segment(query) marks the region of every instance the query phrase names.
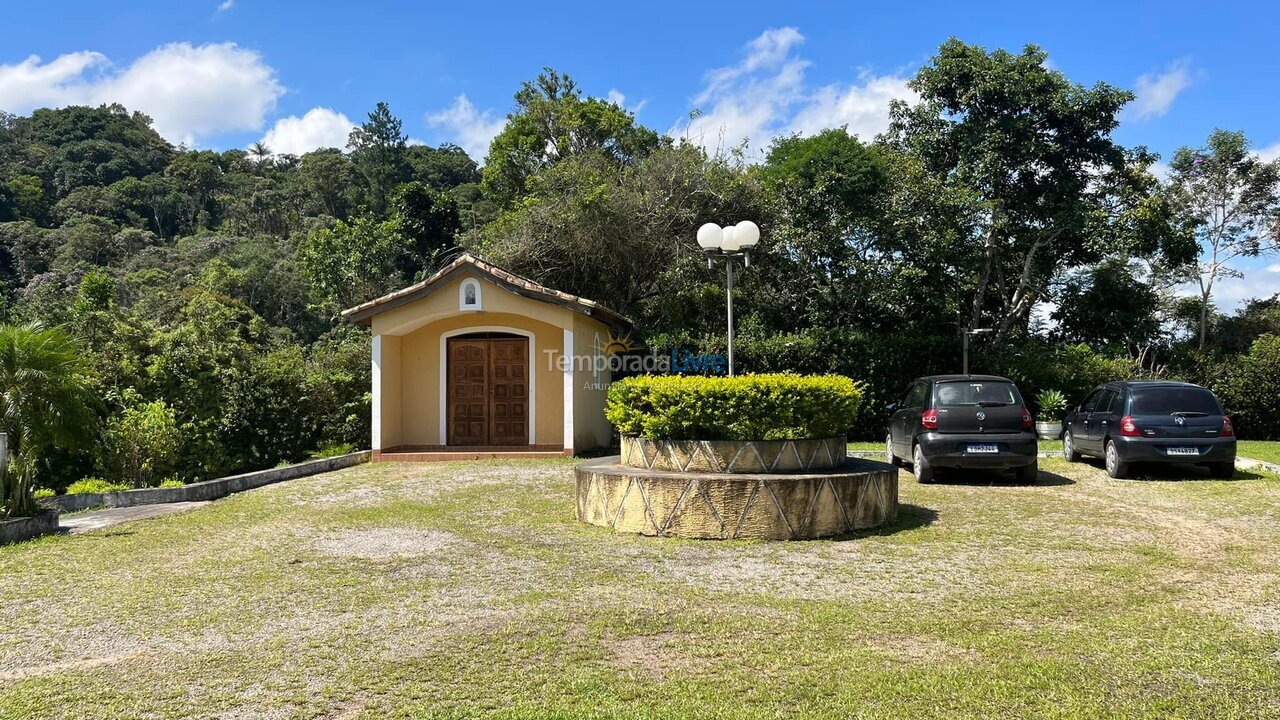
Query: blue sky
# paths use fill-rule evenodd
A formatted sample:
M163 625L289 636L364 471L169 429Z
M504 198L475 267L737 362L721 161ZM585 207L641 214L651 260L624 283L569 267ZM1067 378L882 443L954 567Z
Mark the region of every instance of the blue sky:
M1166 2L1085 4L920 2L873 6L848 3L679 2L538 4L345 2L257 0L66 0L54 3L11 3L0 26L0 109L24 113L37 106L118 101L154 116L158 129L173 141L220 149L264 139L276 151L302 152L320 145L333 145L380 100L388 101L415 141L459 143L479 158L512 104L512 93L546 64L570 73L589 94L614 97L654 129L695 139L713 148L747 139L758 150L775 134L845 124L864 138L883 128L887 101L908 94L904 82L947 37L1014 50L1035 42L1048 50L1052 64L1078 83L1104 81L1137 91L1140 99L1126 113L1116 137L1126 144L1145 144L1166 157L1179 146L1200 143L1215 126L1244 130L1266 157L1280 156L1280 76L1275 47L1280 8L1269 4ZM1280 291L1280 258L1245 264L1246 278L1224 284L1221 304ZM686 117L694 107L706 113L690 126Z

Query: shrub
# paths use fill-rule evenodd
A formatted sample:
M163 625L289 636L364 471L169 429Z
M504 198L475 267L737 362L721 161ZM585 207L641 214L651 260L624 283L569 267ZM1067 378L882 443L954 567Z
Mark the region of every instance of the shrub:
M355 446L348 443L332 443L323 446L311 454L312 459L321 459L341 456L354 452Z
M128 485L117 483L112 483L99 478L84 478L68 486L67 490L67 494L77 494L102 493L126 490L130 489Z
M106 425L99 465L102 471L113 479L118 479L134 487L152 486L156 478L163 477L171 473L176 462L180 434L174 409L161 400L144 402L136 391L130 388L124 391L122 399L124 407L120 413L109 418Z
M629 378L613 383L609 390L605 414L621 433L668 439L739 440L800 439L828 437L846 433L855 422L862 399L862 386L846 377L836 375L808 376L789 374L763 374L732 377L676 376L642 376Z
M1036 404L1040 413L1044 416L1043 420L1055 422L1062 420L1068 403L1067 399L1061 392L1051 389L1040 391L1036 398Z
M182 487L186 484L181 480L175 477L171 477L165 479L160 482L159 487L164 488L171 488Z
M1265 335L1255 340L1247 354L1237 356L1224 362L1208 383L1221 400L1227 413L1231 416L1238 434L1249 439L1280 439L1280 417L1276 416L1280 404L1280 336Z
M33 492L33 497L38 500L51 498L56 496L56 492L50 488L39 488Z

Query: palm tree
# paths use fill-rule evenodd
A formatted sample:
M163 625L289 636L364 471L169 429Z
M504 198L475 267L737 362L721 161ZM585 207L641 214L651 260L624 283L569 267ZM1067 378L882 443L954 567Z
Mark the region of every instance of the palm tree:
M262 164L270 158L273 154L270 148L260 141L250 145L248 149L248 154L254 158L255 165L259 171L266 166Z
M77 447L90 438L97 418L93 410L95 400L91 379L91 366L80 344L59 328L45 328L36 323L23 326L0 325L0 431L7 434L9 455L7 467L0 479L0 517L29 514L35 510L32 490L38 459L51 446Z

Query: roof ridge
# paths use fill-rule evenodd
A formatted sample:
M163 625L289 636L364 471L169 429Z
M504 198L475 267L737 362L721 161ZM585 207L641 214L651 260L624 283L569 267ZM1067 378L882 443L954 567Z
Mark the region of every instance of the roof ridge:
M464 265L470 265L499 282L514 286L536 295L542 295L561 303L579 307L573 308L588 315L601 314L609 324L630 326L634 324L629 319L590 299L550 288L499 266L464 249L461 254L426 279L342 311L341 317L358 322L378 314L379 308L390 305L387 310L429 295L433 290L432 286Z

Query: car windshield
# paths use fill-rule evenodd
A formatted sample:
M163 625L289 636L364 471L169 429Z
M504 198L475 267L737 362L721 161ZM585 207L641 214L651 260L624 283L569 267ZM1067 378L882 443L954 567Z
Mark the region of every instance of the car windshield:
M1019 404L1021 400L1014 385L1008 382L955 381L939 383L935 392L937 406L976 406L993 407Z
M1134 390L1130 413L1134 415L1188 415L1192 416L1221 415L1222 411L1215 397L1209 390L1201 388L1158 387Z

